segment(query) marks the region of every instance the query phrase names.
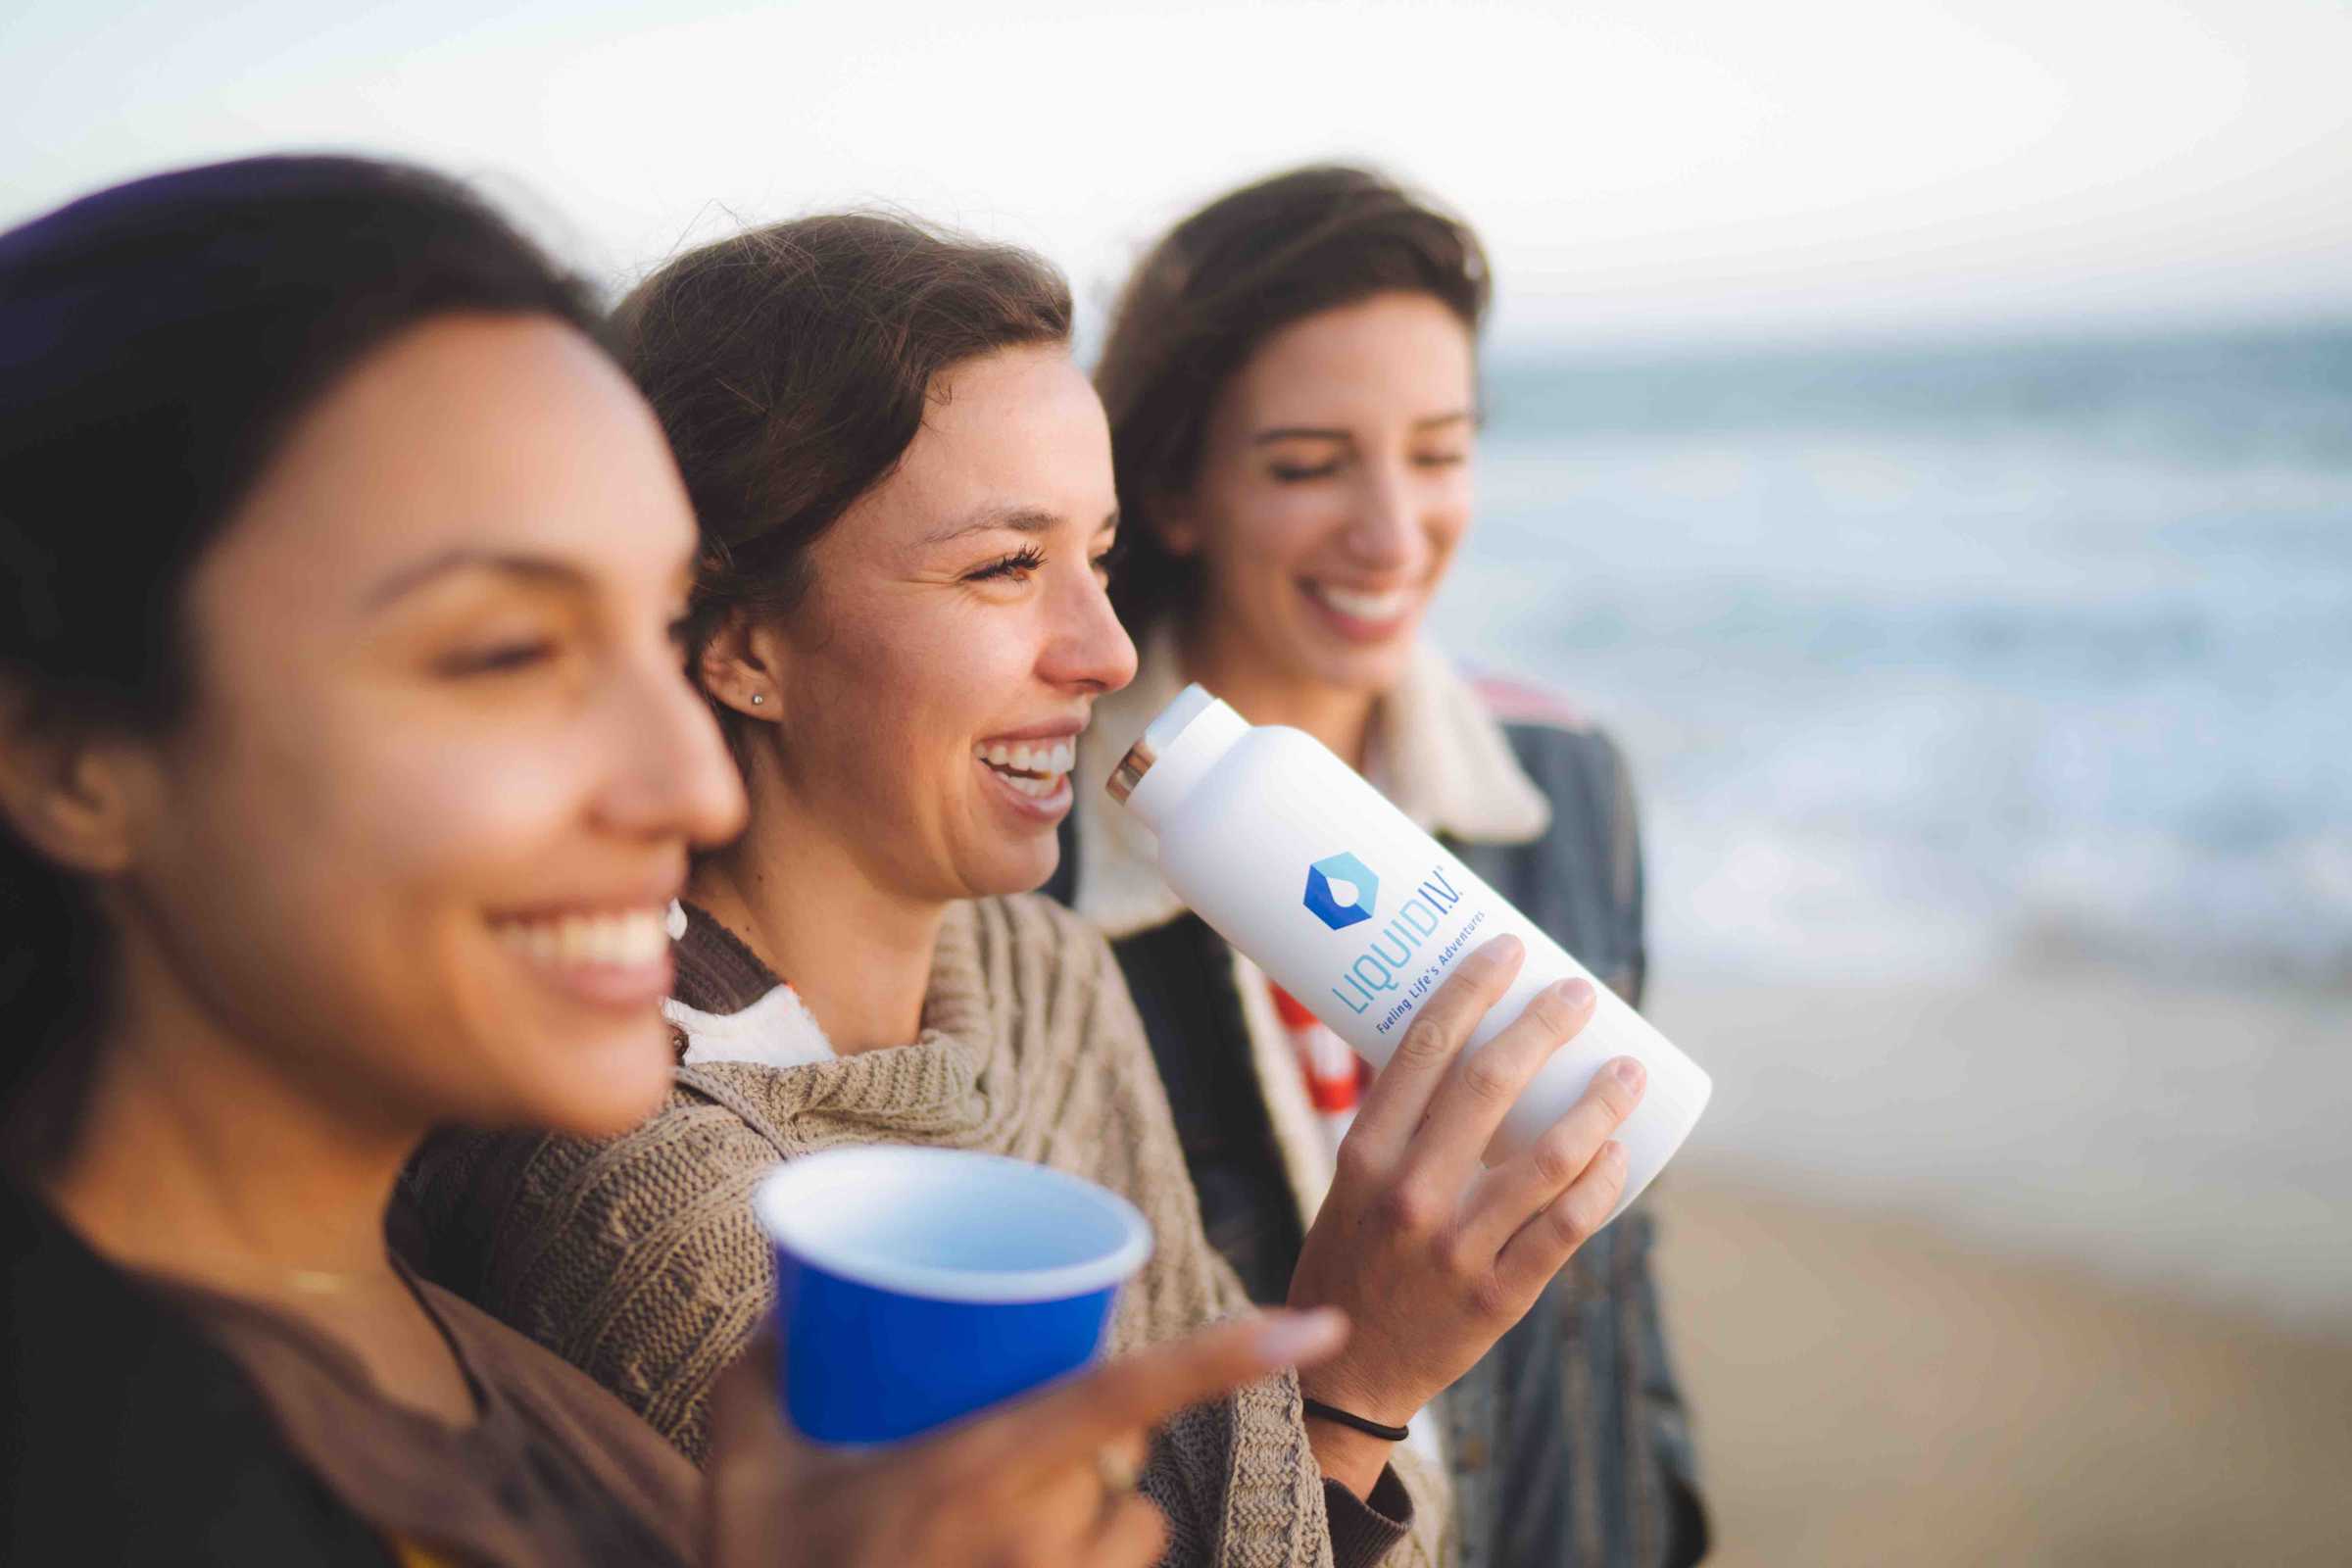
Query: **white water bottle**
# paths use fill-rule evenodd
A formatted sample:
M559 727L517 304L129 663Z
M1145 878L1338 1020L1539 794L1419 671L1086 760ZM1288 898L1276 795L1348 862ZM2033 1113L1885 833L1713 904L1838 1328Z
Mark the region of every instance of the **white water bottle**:
M1517 1017L1541 989L1573 976L1591 980L1597 994L1595 1011L1579 1034L1552 1054L1507 1114L1486 1154L1490 1164L1519 1152L1569 1110L1606 1061L1625 1054L1641 1060L1648 1076L1640 1105L1615 1135L1629 1155L1626 1187L1612 1218L1641 1193L1683 1144L1712 1094L1709 1076L1576 960L1320 743L1295 728L1250 725L1229 707L1194 684L1157 716L1114 770L1107 789L1157 835L1159 869L1176 892L1216 931L1314 1012L1377 1068L1385 1065L1421 1008L1464 956L1494 936L1509 932L1523 943L1527 958L1513 985L1471 1035L1465 1049L1479 1049Z

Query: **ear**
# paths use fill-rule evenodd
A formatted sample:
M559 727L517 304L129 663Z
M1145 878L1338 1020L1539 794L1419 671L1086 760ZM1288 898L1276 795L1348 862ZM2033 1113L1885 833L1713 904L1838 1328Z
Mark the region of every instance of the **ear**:
M696 680L711 700L749 719L773 722L780 720L788 651L773 625L739 609L730 610L704 646L696 664Z
M29 693L16 685L0 682L0 817L38 854L72 872L107 876L127 870L135 860L150 771L143 748L120 735L57 719Z

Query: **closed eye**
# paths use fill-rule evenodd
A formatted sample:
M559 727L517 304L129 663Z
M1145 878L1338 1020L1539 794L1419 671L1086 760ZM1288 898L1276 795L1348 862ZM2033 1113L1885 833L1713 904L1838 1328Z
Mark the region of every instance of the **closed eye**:
M1045 564L1045 555L1039 547L1031 545L967 573L964 580L970 582L997 580L1018 580Z
M442 673L455 677L515 673L545 662L554 656L557 647L551 640L539 639L503 644L454 654L441 661Z

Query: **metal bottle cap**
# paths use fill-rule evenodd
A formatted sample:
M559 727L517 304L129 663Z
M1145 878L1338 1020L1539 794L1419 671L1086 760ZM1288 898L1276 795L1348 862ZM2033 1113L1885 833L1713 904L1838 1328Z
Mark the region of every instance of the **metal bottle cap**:
M1113 800L1124 805L1135 786L1153 763L1156 756L1148 732L1133 744L1114 768L1106 784L1106 790Z
M1172 747L1194 721L1207 711L1223 708L1214 696L1196 683L1190 684L1155 716L1141 737L1130 747L1106 782L1106 792L1122 806L1160 755Z

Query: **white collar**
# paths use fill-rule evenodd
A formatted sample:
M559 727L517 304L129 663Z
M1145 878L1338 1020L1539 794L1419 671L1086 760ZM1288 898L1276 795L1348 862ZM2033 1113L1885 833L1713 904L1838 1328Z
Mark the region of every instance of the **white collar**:
M1370 779L1423 828L1468 843L1524 843L1539 838L1550 824L1550 803L1520 765L1507 738L1485 699L1425 638L1418 642L1403 678L1375 706ZM1074 902L1077 911L1114 939L1166 923L1185 907L1156 872L1154 836L1134 816L1108 800L1102 786L1124 752L1185 684L1172 625L1164 621L1143 638L1137 676L1126 688L1099 700L1075 768L1077 859Z
M709 1013L669 997L660 1004L664 1018L687 1039L680 1064L689 1066L721 1061L750 1061L781 1069L838 1059L826 1036L795 989L787 983L774 986L748 1006L731 1013ZM690 925L683 904L673 899L666 910L666 929L673 943L684 938Z
M793 987L787 984L774 987L748 1006L726 1015L705 1012L672 998L662 1003L662 1016L688 1040L680 1063L689 1066L730 1061L754 1062L781 1070L839 1059L822 1029Z

